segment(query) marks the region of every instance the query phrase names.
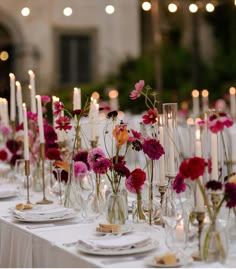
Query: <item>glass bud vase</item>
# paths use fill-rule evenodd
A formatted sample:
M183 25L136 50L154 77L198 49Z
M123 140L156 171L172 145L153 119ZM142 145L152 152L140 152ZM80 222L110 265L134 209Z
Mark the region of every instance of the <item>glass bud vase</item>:
M201 256L204 261L210 263L217 262L224 263L228 255L228 239L227 230L220 223L216 221L215 223L209 223L204 225L201 235L200 242Z
M146 216L144 210L144 204L142 200L141 199L137 199L137 201L133 201L132 206L132 219L134 223L145 223L146 221Z
M110 192L107 198L106 205L106 218L109 223L114 224L125 224L126 220L126 216L128 215L128 209L124 201L125 201L122 193L120 192L119 192L116 194Z

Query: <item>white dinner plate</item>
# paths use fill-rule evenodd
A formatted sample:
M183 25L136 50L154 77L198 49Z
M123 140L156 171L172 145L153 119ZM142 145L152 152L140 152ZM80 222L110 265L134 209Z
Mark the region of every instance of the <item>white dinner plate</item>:
M96 231L96 234L101 235L121 235L129 233L133 231L133 227L129 225L122 225L121 228L122 229L118 232L102 232Z
M92 249L88 249L82 245L78 244L76 245L77 250L88 254L97 255L107 256L120 255L125 255L141 253L150 251L155 249L155 250L157 249L159 244L157 240L153 240L153 238L146 246L134 248L126 249L120 249L122 250L116 249L109 249L103 250L105 249L94 250Z
M146 258L144 261L147 266L155 267L160 268L172 268L183 267L181 266L185 267L188 264L192 262L192 258L184 257L178 257L177 255L178 262L174 264L170 265L166 265L161 263L156 263L155 261L155 257L159 256L157 255L153 256L151 256Z

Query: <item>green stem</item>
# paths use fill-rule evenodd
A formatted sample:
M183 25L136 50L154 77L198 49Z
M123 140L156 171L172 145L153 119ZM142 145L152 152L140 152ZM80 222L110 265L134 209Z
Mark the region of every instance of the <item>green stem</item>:
M142 200L141 191L138 190L136 191L137 195L137 212L138 220L145 220L145 214L143 213L142 204Z
M149 188L149 225L152 225L152 213L153 209L152 211L153 207L153 170L154 162L155 161L151 160L151 172Z
M225 141L223 132L222 131L220 132L223 145L223 147L225 158L226 163L227 167L227 172L229 176L232 172L232 162L229 161L227 154Z

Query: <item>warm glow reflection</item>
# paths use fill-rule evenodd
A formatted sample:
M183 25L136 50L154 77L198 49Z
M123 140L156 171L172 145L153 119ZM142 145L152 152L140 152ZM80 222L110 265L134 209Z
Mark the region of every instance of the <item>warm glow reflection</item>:
M118 117L121 119L123 119L125 114L124 113L123 111L118 111Z
M72 8L68 7L66 7L65 9L64 7L63 14L66 16L71 16L73 11L72 12Z
M98 92L94 92L93 91L92 96L94 99L99 99L100 98L100 94Z
M30 14L30 9L28 7L24 7L21 11L22 16L29 16Z
M114 90L109 91L109 98L114 99L112 98L117 98L118 96L118 91L114 89Z
M192 97L196 98L199 97L199 91L195 89L195 90L192 91Z
M194 121L193 118L188 118L187 121L187 125L194 125Z
M2 51L0 54L0 60L3 61L7 61L9 57L9 55L7 51Z
M236 93L236 89L234 87L230 87L229 92L231 95L235 95Z
M115 9L113 5L107 5L105 8L106 13L109 14L113 14L115 11Z
M196 132L196 140L200 140L200 129L197 129Z
M35 76L33 71L31 70L29 70L28 73L30 77L34 77Z
M201 121L201 118L195 118L195 124L196 124Z
M208 90L204 89L202 92L202 96L204 97L208 97L209 93Z
M213 12L215 8L213 4L212 3L208 3L207 2L206 7L207 12Z
M195 4L190 4L189 9L190 12L192 13L196 13L198 10L198 6Z
M178 9L176 4L172 3L171 2L168 6L168 10L172 13L176 12L177 10Z

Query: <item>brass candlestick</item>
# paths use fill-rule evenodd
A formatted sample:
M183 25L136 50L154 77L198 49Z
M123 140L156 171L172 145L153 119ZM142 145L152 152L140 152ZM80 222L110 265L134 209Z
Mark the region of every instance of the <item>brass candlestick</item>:
M90 142L91 144L92 149L93 148L97 147L98 143L98 138L97 136L95 140L91 140Z
M196 261L200 261L202 260L201 255L201 245L200 241L203 225L204 224L205 212L194 212L194 213L196 216L196 218L198 222L198 251L197 251L193 253L192 258Z
M45 145L44 143L40 143L40 159L42 163L42 180L43 194L43 198L42 200L37 202L37 204L49 204L53 203L53 202L47 199L45 193L45 173L44 169L45 153Z
M158 185L158 189L160 194L160 202L161 206L162 206L164 195L166 191L167 187L167 185L160 185L159 187Z
M25 203L30 204L31 204L29 197L29 183L30 169L30 162L29 160L25 160L25 173L27 181L27 202Z
M12 132L13 130L12 135L14 139L15 136L15 129L16 125L15 121L12 121L11 119L10 124L12 128Z

